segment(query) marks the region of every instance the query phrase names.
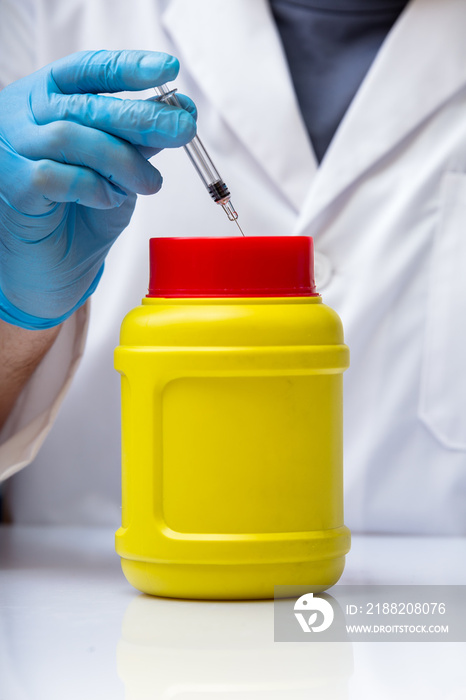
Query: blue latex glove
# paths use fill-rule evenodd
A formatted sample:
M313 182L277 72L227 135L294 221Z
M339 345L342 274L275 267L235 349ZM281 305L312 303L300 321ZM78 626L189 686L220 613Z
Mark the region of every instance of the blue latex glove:
M190 141L196 132L195 107L187 97L181 97L183 109L150 100L124 100L96 93L144 89L176 79L179 67L177 59L164 53L136 51L99 51L77 53L49 65L33 74L10 85L0 92L0 319L30 329L46 328L59 324L75 311L95 289L102 273L104 259L114 241L129 222L135 205L136 193L149 194L157 192L163 182L160 174L146 159L166 147L178 147Z

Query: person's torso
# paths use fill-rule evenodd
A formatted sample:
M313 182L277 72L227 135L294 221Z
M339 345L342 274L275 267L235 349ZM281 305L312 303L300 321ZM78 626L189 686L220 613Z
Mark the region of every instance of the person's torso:
M462 270L466 252L463 222L466 215L466 76L459 76L463 42L459 28L466 12L456 0L449 0L440 8L425 0L411 3L388 36L341 123L318 169L297 104L280 42L266 0L238 0L227 17L208 0L195 3L179 0L166 3L163 19L154 1L78 3L36 2L50 17L36 26L40 42L35 60L37 67L75 49L138 48L169 51L181 58L180 90L191 95L199 108L199 132L229 187L246 235L313 235L315 240L317 284L324 301L340 313L351 352L351 366L345 377L345 523L355 531L459 533L466 531L466 380L460 351L466 339L466 278ZM132 222L110 253L103 278L93 298L90 331L85 357L50 435L33 465L14 477L10 490L11 513L17 522L119 523L119 379L111 362L122 316L146 294L148 238L157 235L235 235L231 225L209 200L183 151L162 153L155 161L165 178L161 194L140 199Z

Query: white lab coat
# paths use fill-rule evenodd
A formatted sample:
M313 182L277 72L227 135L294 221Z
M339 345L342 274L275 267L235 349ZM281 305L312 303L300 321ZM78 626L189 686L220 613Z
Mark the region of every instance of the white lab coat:
M66 0L0 0L0 81L7 82L61 56L82 49L138 48L168 51L178 56L183 66L176 85L194 98L199 110L199 132L229 186L246 235L314 235L317 282L324 301L340 313L351 352L351 367L345 376L345 521L354 531L466 534L466 205L466 5L463 0L413 0L390 32L318 168L295 99L282 48L266 0L167 0ZM212 204L182 150L162 152L154 161L165 176L162 193L139 200L131 225L111 250L102 282L94 295L86 351L48 437L33 463L10 480L8 496L14 519L21 522L113 524L119 523L119 379L111 364L122 316L146 294L149 236L236 234L226 217ZM67 323L56 346L44 361L4 431L0 461L5 474L30 459L50 425L66 381L79 358L86 313L84 309Z

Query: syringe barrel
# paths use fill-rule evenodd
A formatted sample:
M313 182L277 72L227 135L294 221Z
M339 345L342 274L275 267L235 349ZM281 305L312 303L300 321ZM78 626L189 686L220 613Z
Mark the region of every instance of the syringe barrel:
M195 136L184 148L193 165L197 171L207 189L210 191L210 186L222 180L221 177L211 160L198 136Z
M195 136L184 148L188 156L210 194L216 203L222 200L228 201L230 197L229 191L198 136ZM169 90L166 85L153 87L160 100L174 106L183 107L175 94L175 90Z

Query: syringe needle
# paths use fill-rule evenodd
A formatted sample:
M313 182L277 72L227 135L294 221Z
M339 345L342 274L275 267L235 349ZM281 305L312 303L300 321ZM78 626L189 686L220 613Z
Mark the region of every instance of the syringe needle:
M238 227L240 231L242 236L245 237L245 235L239 224L237 219L235 219L235 222Z

